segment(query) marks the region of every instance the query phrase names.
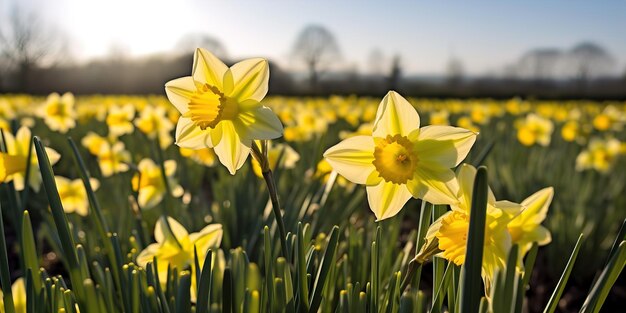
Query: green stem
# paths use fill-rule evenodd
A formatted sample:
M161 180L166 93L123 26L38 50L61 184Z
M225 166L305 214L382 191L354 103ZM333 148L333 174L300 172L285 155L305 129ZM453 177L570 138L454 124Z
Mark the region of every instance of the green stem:
M268 189L275 219L278 226L282 253L288 263L291 263L291 259L288 250L286 240L287 235L286 232L278 198L277 190L276 186L266 153L264 148L262 153L257 144L253 141L252 147L252 151L255 157L260 164L262 169L262 174Z

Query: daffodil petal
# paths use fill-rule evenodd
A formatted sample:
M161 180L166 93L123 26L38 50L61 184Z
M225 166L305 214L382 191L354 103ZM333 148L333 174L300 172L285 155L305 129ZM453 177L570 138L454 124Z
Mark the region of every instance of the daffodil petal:
M212 134L211 134L214 130L208 128L204 130L200 129L197 125L188 118L180 117L176 129L176 143L179 147L197 150L209 147L213 147Z
M238 122L242 124L242 129L245 129L245 133L242 137L248 140L265 140L274 139L282 136L283 130L283 125L271 109L263 106L258 107L245 112L241 112L238 116Z
M186 113L188 110L188 106L190 99L193 95L196 90L196 86L192 77L188 76L169 81L165 84L165 88L166 94L170 102L175 106L178 111L182 114Z
M458 191L459 186L453 171L449 169L443 169L435 170L418 167L414 176L413 179L407 182L407 186L413 196L424 200L433 204L454 204L458 202L456 195Z
M228 69L228 67L220 60L207 50L202 48L197 48L194 54L194 62L192 72L193 80L198 83L211 85L221 89L223 88L223 82L224 76Z
M383 138L389 135L394 135L398 134L403 136L407 136L414 130L419 129L420 123L420 118L415 108L403 97L394 91L390 91L383 99L378 108L373 129L373 136Z
M224 121L219 124L222 124L222 137L219 143L213 148L220 161L229 171L233 175L245 162L250 152L251 140L242 140L234 124L229 121Z
M554 194L554 190L552 187L548 187L541 190L535 193L524 200L520 203L526 208L521 214L524 219L529 219L532 223L539 224L545 219L547 212L552 200Z
M368 202L378 221L380 221L395 216L412 196L411 194L405 185L396 184L389 182L382 182L375 186L368 186L366 187L368 198Z
M476 133L470 131L463 128L448 126L432 125L421 128L418 140L415 144L420 161L431 164L436 164L446 168L451 168L457 166L468 154L476 139Z
M251 99L259 102L264 98L268 91L269 73L269 66L267 60L260 58L255 58L242 61L233 65L227 73L224 82L224 92L230 97L237 98L240 102ZM227 76L231 75L232 79Z
M346 139L334 146L328 149L324 154L324 156L333 169L350 181L359 184L366 184L368 177L375 169L373 164L374 158L374 152L375 146L373 138L369 136L355 136Z
M144 267L148 264L146 263L152 262L154 257L157 253L159 249L160 245L159 243L153 243L148 246L140 252L136 259L137 265Z
M538 225L535 229L527 234L524 239L525 240L532 243L533 242L537 242L537 244L541 246L546 245L551 242L551 234L549 230L544 227L540 225Z
M162 216L157 222L155 226L154 235L156 242L162 244L171 243L175 240L179 242L186 238L188 234L187 230L178 222L171 217L167 217L167 224Z
M223 232L221 224L210 224L198 232L189 235L190 242L195 246L199 254L204 254L210 248L217 248L221 243Z

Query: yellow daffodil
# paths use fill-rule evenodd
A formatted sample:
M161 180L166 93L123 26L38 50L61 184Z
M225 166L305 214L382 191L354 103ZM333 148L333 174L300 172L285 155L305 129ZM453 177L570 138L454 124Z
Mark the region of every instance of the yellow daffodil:
M570 142L575 141L579 136L580 130L579 123L576 121L571 120L573 121L569 121L564 124L561 130L561 135L564 140Z
M531 146L536 143L542 146L548 146L550 143L553 130L553 124L550 120L533 113L527 115L525 119L520 122L517 134L518 141L526 146Z
M16 190L24 190L25 172L29 151L32 144L31 132L29 128L25 127L21 127L14 137L10 132L4 132L7 153L0 153L0 182L4 182L13 181L15 186ZM35 191L39 191L42 180L36 155L33 148L30 162L29 183L30 187ZM60 159L60 155L53 149L46 147L46 152L49 158L51 165L54 165Z
M76 113L74 107L75 100L73 94L69 93L66 93L61 96L56 93L52 93L48 97L43 107L39 112L40 117L43 118L45 123L51 130L65 133L71 128L75 127Z
M439 110L441 111L431 112L429 121L431 125L450 125L449 120L449 112L448 112L444 110Z
M110 107L108 114L106 118L106 123L109 128L109 133L113 136L118 137L125 134L129 134L133 132L134 128L132 121L134 117L135 113L135 109L132 104L128 104L123 106L114 106Z
M622 124L626 118L626 114L625 114L614 106L610 105L605 107L603 111L599 114L594 117L592 123L595 129L601 131L614 130L618 131L622 129Z
M423 251L429 246L436 245L440 256L458 265L463 265L466 255L467 235L469 228L472 194L476 170L472 165L463 164L456 173L460 188L457 195L459 200L456 204L451 205L452 210L446 213L430 226L426 239L427 243ZM496 201L490 189L488 196L483 255L482 272L486 287L489 287L492 278L496 270L505 266L507 254L511 246L511 236L506 228L509 223L522 209L522 205L506 201Z
M156 257L158 268L156 269L161 283L163 284L167 283L168 265L181 271L188 267L192 268L191 298L194 302L196 298L196 277L195 273L200 269L195 269L194 254L194 246L202 268L208 248L217 248L220 246L222 237L222 226L219 224L210 224L198 232L189 234L183 226L171 217L167 217L167 223L163 217L158 220L155 227L154 234L156 242L148 246L138 255L136 260L138 265L144 267Z
M134 175L132 179L132 185L134 190L138 191L138 200L139 206L143 209L150 209L160 203L167 191L163 175L160 166L156 164L150 159L142 159L138 165L139 172ZM168 184L171 189L171 194L176 197L183 195L183 190L176 180L175 175L177 165L174 160L168 160L163 163L165 170Z
M131 155L129 151L125 150L125 146L123 142L116 142L112 144L107 141L104 145L101 146L97 154L98 162L101 172L104 177L109 177L117 173L126 172L129 168L128 164L131 160Z
M357 136L349 138L325 151L324 156L336 171L354 183L367 185L368 202L377 219L381 220L395 216L412 196L436 204L451 204L457 202L456 195L458 188L454 173L451 169L456 166L465 158L476 139L477 134L465 129L447 126L427 126L420 129L420 118L414 107L405 99L394 91L389 91L380 104L374 124L372 136Z
M313 176L320 180L326 184L334 170L330 164L326 159L321 159L316 166L316 170ZM339 186L346 187L351 185L354 186L350 181L346 180L343 176L337 175L336 182Z
M139 130L145 134L151 139L159 138L159 143L162 148L165 148L171 144L172 140L170 132L174 127L173 123L166 117L166 111L164 107L157 106L157 107L147 105L141 112L139 117L135 121L135 125Z
M595 138L590 141L587 149L583 151L577 156L576 163L576 169L580 171L588 169L594 169L599 172L607 174L617 161L618 156L624 153L621 142L614 138L605 139Z
M71 180L67 178L59 176L55 176L55 179L59 195L60 196L63 208L66 213L72 213L74 212L82 216L87 216L88 212L89 204L86 189L85 191L84 185L81 179ZM91 177L90 183L94 191L98 189L99 185L99 181Z
M463 116L458 119L456 124L457 124L458 127L464 128L474 132L479 132L479 128L474 124L473 123L471 118L466 116Z
M176 129L176 144L182 148L196 149L213 148L221 163L233 174L242 166L250 153L252 140L265 140L280 137L283 131L282 125L276 115L268 108L260 104L268 90L269 70L268 61L259 58L244 60L229 68L206 49L197 49L194 56L194 63L191 76L176 79L167 83L165 87L168 98L182 115L179 120Z
M356 131L354 132L341 131L339 134L339 138L343 140L348 138L360 135L367 135L371 136L373 129L373 123L365 123L360 125Z
M82 138L81 143L91 154L96 155L100 154L103 149L106 149L102 146L108 145L109 141L105 138L93 132L89 132Z
M197 150L184 148L179 148L180 155L191 159L197 163L204 166L211 167L215 165L217 158L212 148L206 148Z
M295 167L296 162L300 159L300 155L292 148L288 145L284 144L276 144L274 145L270 142L268 145L268 153L267 155L270 168L272 171L276 169L280 157L280 167L288 169ZM261 166L257 160L253 157L252 164L254 173L259 177L263 178Z
M518 244L520 248L520 260L526 254L531 247L533 242L537 242L541 246L546 245L551 242L551 235L549 230L541 225L545 219L554 194L552 186L538 191L521 202L524 209L521 213L510 222L507 227L512 239L512 244Z
M24 279L21 277L14 281L11 287L12 298L15 310L15 313L27 313L27 299L25 283ZM0 289L0 313L4 313L5 311L2 291Z

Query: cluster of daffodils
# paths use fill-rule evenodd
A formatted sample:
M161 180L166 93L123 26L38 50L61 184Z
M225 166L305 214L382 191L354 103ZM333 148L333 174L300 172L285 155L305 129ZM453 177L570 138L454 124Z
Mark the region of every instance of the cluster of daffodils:
M380 103L371 134L352 136L327 150L323 155L337 172L353 183L366 185L369 205L379 221L395 216L412 196L434 204L445 204L450 206L450 210L431 225L422 252L415 258L422 262L434 255L444 258L458 265L464 263L469 227L471 199L476 169L470 165L464 164L457 169L456 176L452 169L465 159L476 139L476 133L466 129L449 126L433 125L420 128L420 117L412 105L398 94L392 91ZM552 188L545 188L519 204L507 201L497 201L489 190L482 268L485 285L489 287L496 270L504 268L508 252L512 244L519 244L524 255L534 241L543 246L550 242L550 233L540 224L544 219L553 194Z

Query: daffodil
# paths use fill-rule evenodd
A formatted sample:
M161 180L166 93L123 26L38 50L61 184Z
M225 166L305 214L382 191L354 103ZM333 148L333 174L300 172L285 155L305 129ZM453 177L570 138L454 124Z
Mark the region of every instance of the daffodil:
M39 112L40 117L44 119L44 121L51 130L65 133L71 128L75 127L76 113L74 107L75 100L73 94L69 93L66 93L61 96L56 93L52 93L47 98L46 102L43 107Z
M194 255L194 247L197 252L197 256L200 261L200 266L202 267L208 248L217 248L220 246L222 237L222 228L221 224L210 224L198 232L189 234L183 226L171 217L168 217L166 222L165 217L161 217L156 224L154 232L156 243L151 244L141 251L136 260L138 265L144 267L155 258L157 259L157 271L160 281L164 286L167 281L168 267L177 268L180 272L186 268L192 268L192 272L191 295L192 301L195 301L197 292L196 287L196 273L199 269L195 268Z
M16 279L12 285L11 289L13 304L15 309L15 313L27 313L27 299L25 283L24 279L21 277ZM4 313L5 311L2 291L0 289L0 312Z
M540 224L546 219L547 212L553 198L554 192L552 186L538 191L521 202L524 210L508 224L508 230L511 235L513 244L518 244L520 248L520 259L524 256L531 247L533 242L537 242L541 246L546 245L551 242L551 235L550 231Z
M429 120L431 125L450 125L449 120L449 114L450 113L445 110L439 110L441 111L432 112L430 115L430 120Z
M300 155L292 148L288 145L284 144L276 144L274 145L270 142L268 145L268 151L267 155L270 168L273 171L278 166L288 169L294 167L297 162L300 158ZM259 177L263 178L261 165L259 163L254 157L252 163L254 173ZM278 163L280 157L280 166Z
M614 138L610 138L605 140L600 138L593 138L590 142L587 148L578 155L576 161L576 169L580 171L588 169L594 169L599 172L604 173L609 173L610 169L614 166L619 156L624 153L622 143L618 140Z
M526 116L526 118L519 122L517 136L519 142L526 146L531 146L535 144L538 144L542 146L547 146L550 144L552 132L554 127L551 121L536 114L532 113Z
M430 256L429 252L439 252L438 255L458 265L463 265L466 256L467 236L469 228L472 194L476 170L472 165L463 164L456 173L460 188L457 196L459 201L451 206L452 210L446 213L430 226L426 238L426 244L417 258L426 258ZM512 243L512 239L507 227L511 220L517 216L523 208L522 205L507 201L496 201L491 190L488 190L488 197L482 268L482 275L488 288L496 270L505 266L508 253Z
M115 174L128 171L129 167L128 165L131 161L131 153L125 149L124 143L111 136L109 138L103 137L93 132L89 132L81 141L81 144L92 154L98 158L98 162L101 172L104 177L109 177Z
M571 120L573 121L569 121L564 124L561 130L561 134L562 138L566 141L571 142L575 140L579 137L580 129L578 122Z
M354 183L367 185L368 202L377 219L381 220L395 216L412 196L436 204L452 204L457 202L456 196L458 185L452 168L456 166L465 158L476 139L476 133L461 128L446 126L428 126L421 128L419 115L412 105L396 92L390 91L380 103L374 125L372 136L357 136L349 138L325 151L324 156L336 171Z
M118 137L122 135L132 133L134 129L132 121L135 115L135 109L132 104L128 104L123 106L114 106L110 107L106 119L106 123L109 128L109 133L113 136Z
M72 213L74 212L82 216L87 216L89 205L87 194L83 183L81 179L70 180L70 179L60 176L55 176L55 179L59 195L60 196L63 208L66 213ZM90 184L94 191L98 189L99 185L99 181L91 177Z
M217 158L212 148L205 148L197 150L184 148L179 148L180 155L191 159L197 163L204 166L211 167L215 165Z
M147 105L141 112L139 117L135 121L135 125L139 130L145 134L151 139L155 139L158 137L160 146L163 148L167 147L172 141L170 133L174 126L170 120L166 116L166 111L164 107Z
M164 176L161 170L161 167L156 164L150 159L142 159L138 165L139 172L134 175L132 179L132 185L134 190L138 191L138 200L139 206L143 209L150 209L160 203L167 191L167 187L164 180ZM174 160L166 160L164 163L165 172L172 195L178 197L183 194L183 190L176 180L175 175L177 165Z
M31 149L32 141L30 128L25 127L21 127L14 137L9 131L4 133L5 145L7 153L0 153L0 182L4 182L13 181L15 186L16 190L23 190L25 181L25 172L29 151ZM34 191L39 191L42 180L36 155L33 151L30 161L29 184ZM46 152L50 161L52 166L60 159L60 155L53 149L46 147Z
M179 120L176 129L176 144L182 148L196 149L213 148L221 163L233 174L242 166L250 153L252 141L273 139L281 136L283 131L282 125L277 117L271 110L260 103L268 91L269 70L268 61L259 58L244 60L229 68L206 49L197 49L194 56L194 63L191 76L181 78L170 81L165 85L166 93L170 101L182 115Z

